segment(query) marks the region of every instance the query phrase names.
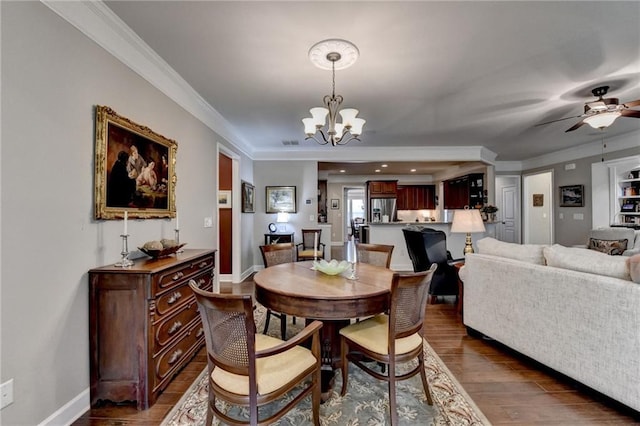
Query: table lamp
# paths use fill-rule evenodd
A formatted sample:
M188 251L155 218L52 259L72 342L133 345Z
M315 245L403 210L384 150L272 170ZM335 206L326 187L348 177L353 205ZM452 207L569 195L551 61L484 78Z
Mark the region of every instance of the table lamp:
M475 252L472 245L471 233L476 233L485 232L485 229L479 210L466 208L463 210L454 210L453 222L451 228L451 233L466 233L466 239L464 251L464 255Z
M286 225L288 222L289 218L289 214L285 212L278 212L277 215L276 221L279 225L278 226L278 232L282 233L286 232Z

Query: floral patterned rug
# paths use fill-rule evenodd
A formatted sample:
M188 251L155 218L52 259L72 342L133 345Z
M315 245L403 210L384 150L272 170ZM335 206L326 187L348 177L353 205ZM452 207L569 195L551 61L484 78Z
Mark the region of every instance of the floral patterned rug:
M397 399L400 425L491 425L426 341L424 345L425 361L428 380L434 403L433 407L427 404L419 374L408 380L397 382ZM337 425L362 426L384 425L389 424L388 387L387 382L379 381L364 373L357 367L350 365L348 390L344 398L339 395L342 383L340 371L336 371L334 384L331 396L320 408L320 420L322 426ZM207 373L206 368L186 392L184 396L162 422L161 426L200 426L205 424L207 408ZM311 413L311 398L307 397L284 417L274 424L281 426L294 426L312 424ZM220 406L230 415L248 419L248 410L219 402ZM304 319L298 318L295 325L291 323L291 317L287 317L287 337L291 336L301 329ZM265 310L260 305L256 310L255 319L260 331L264 322ZM267 334L279 336L279 320L272 320ZM267 413L278 406L268 405L260 409L262 413ZM284 397L289 399L293 397L293 393ZM214 425L221 424L214 418Z

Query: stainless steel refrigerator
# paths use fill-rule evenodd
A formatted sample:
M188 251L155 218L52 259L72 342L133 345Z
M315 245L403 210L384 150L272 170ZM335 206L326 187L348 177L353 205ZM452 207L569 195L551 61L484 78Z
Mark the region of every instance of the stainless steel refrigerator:
M396 202L396 198L378 198L370 200L370 222L392 222L397 220Z

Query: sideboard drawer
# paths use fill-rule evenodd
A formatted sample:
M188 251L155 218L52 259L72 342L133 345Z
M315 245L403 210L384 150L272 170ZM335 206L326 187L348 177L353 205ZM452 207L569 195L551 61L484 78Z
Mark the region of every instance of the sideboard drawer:
M208 256L197 259L194 259L193 261L165 271L158 275L157 279L154 284L153 293L157 295L172 289L196 275L202 272L209 271L213 271L213 266L214 260L213 256Z
M154 325L154 331L155 345L154 355L155 355L163 350L165 345L182 333L190 324L192 321L196 320L200 321L196 302L194 297L191 295L187 304L185 304L174 313L174 315L166 317Z
M193 295L193 293L189 287L189 280L185 281L182 281L179 286L159 296L156 301L156 313L158 318L167 314L171 314L175 308L176 309L185 303L187 303ZM212 271L208 270L201 274L194 277L193 278L199 288L204 289L211 288L213 279Z

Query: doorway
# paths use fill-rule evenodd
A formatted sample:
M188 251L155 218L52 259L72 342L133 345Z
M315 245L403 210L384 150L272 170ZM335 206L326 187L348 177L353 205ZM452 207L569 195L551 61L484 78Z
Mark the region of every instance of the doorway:
M498 220L496 224L496 239L507 242L520 244L522 239L521 236L521 179L519 175L498 175L495 180L495 190L496 206L498 209L497 216Z
M553 244L554 238L554 231L553 216L554 212L553 189L553 170L545 171L523 176L523 235L525 244ZM537 200L534 204L534 198Z
M365 207L366 203L365 194L365 186L359 186L357 187L344 187L344 198L343 202L345 207L344 212L345 212L344 219L344 231L343 235L345 235L344 241L348 241L348 236L352 235L352 221L359 219L364 219L366 215Z

